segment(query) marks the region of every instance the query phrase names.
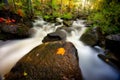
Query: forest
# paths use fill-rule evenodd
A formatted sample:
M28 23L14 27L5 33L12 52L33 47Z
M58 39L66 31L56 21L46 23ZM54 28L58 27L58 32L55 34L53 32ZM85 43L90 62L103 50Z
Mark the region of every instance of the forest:
M0 80L120 80L120 0L0 0Z
M105 34L112 34L119 33L120 31L120 27L119 29L120 23L120 5L118 0L1 0L0 3L0 9L5 9L9 8L9 10L13 12L18 14L23 17L32 18L36 16L42 16L45 20L49 20L49 21L58 17L65 19L71 19L82 18L82 17L86 18L87 21L88 19L88 23L92 23L91 27L98 26L100 26L102 28L102 32Z

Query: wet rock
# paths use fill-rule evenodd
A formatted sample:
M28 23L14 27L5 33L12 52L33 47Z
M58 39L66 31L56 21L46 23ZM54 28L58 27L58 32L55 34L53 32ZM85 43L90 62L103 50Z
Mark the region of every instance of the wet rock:
M93 46L97 43L97 38L95 38L95 34L87 33L86 33L82 35L80 39L82 41L84 41L82 42L88 45Z
M92 46L97 45L101 46L104 45L104 35L103 35L100 27L97 27L93 28L84 33L81 37L80 40L87 45L88 45Z
M73 44L69 42L65 42L57 41L55 42L51 42L45 43L35 48L30 52L26 55L20 60L18 62L9 73L5 76L5 80L82 80L82 75L79 67L78 56L77 51Z
M0 40L16 39L26 38L30 36L30 34L29 30L32 26L33 27L32 21L30 19L28 20L27 18L23 18L23 17L17 14L12 12L12 11L9 10L11 9L3 9L5 10L0 10L0 18L2 19L3 17L3 21L1 22L0 23ZM8 21L9 19L9 23Z
M110 57L104 56L106 55L98 54L98 57L108 64L117 69L120 70L120 62Z
M105 44L105 48L111 51L116 58L120 61L120 34L116 34L114 35L109 35L106 37Z
M60 18L56 18L56 22L61 23L64 21Z
M11 39L18 38L22 38L29 37L30 36L29 29L30 31L30 27L29 27L24 24L19 23L17 24L3 24L0 26L1 32L1 36L5 37L2 39L6 38L4 39Z
M65 26L70 27L71 27L71 26L73 22L72 20L64 20L63 23Z
M95 23L92 21L88 21L84 24L86 24L86 27L90 27Z
M66 33L65 32L61 30L57 30L57 31L50 33L42 40L43 43L47 42L56 41L65 41L66 39Z
M69 27L63 26L64 27L60 27L55 30L57 31L62 30L68 33L72 33L70 32L75 30L74 29L73 27Z
M78 14L77 17L78 19L82 19L86 20L88 16L89 15L85 14L81 13L83 14Z
M30 28L34 27L33 26L33 23L32 22L34 21L28 20L27 20L23 22L24 24L25 25Z

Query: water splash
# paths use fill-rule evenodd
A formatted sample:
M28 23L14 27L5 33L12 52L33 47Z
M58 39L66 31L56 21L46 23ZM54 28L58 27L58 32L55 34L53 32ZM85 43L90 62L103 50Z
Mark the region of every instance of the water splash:
M72 33L67 33L67 41L69 41L73 43L77 49L78 51L79 57L80 67L82 71L83 76L85 80L117 80L119 76L117 71L113 68L100 60L96 55L100 53L96 51L92 48L83 44L79 39L81 35L85 32L85 25L83 24L84 20L77 20L72 23L73 31L70 32ZM55 25L55 24L50 23L46 22L41 18L37 20L36 20L32 29L35 30L32 32L34 32L31 38L20 40L11 40L3 42L4 41L0 41L0 75L2 76L9 72L11 69L16 63L19 59L25 55L35 47L41 44L42 44L42 40L48 33L53 32L59 27L61 27L63 24L56 26Z

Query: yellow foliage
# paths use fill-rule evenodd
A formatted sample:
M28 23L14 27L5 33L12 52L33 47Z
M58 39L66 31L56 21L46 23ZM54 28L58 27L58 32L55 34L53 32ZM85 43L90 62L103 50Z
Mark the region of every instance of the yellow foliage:
M58 48L57 51L56 55L57 54L64 55L65 53L65 49L63 48Z

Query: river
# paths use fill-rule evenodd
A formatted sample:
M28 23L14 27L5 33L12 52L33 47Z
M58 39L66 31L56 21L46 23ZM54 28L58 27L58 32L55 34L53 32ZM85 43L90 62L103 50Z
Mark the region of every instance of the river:
M79 40L80 36L84 33L86 28L84 22L84 20L75 20L71 26L73 27L73 31L71 33L67 33L67 40L65 41L69 41L73 43L77 49L78 50L79 60L79 65L82 71L82 72L84 79L85 80L120 80L120 72L116 69L102 61L103 60L99 59L97 55L100 54L105 54L103 53L104 51L99 47L95 47L99 50L95 50L94 48L87 45L86 45ZM35 26L31 29L34 30L30 38L19 40L14 40L0 41L0 75L3 76L11 70L11 69L16 63L20 59L35 47L41 44L44 37L49 33L54 32L57 28L62 26L64 24L60 23L62 24L56 26L54 23L50 23L46 22L42 19L41 18L37 20L35 20L34 25Z

